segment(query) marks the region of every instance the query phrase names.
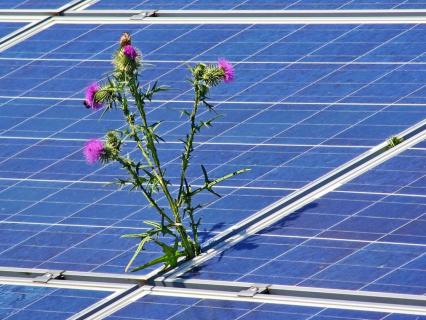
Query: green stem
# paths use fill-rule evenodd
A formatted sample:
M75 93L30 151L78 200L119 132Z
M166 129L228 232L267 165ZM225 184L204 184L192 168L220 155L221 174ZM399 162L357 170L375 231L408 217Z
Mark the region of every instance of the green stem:
M196 116L198 111L198 107L200 102L200 94L199 90L198 83L195 83L194 86L195 96L193 108L189 118L190 120L190 131L187 137L186 144L186 149L182 157L182 161L179 190L178 197L178 202L179 206L183 200L184 182L185 184L186 173L189 166L189 161L191 154L193 150L193 142L196 132Z
M188 257L192 257L195 255L193 247L188 239L188 235L185 228L183 226L178 207L169 190L166 182L164 178L160 160L159 159L153 134L150 130L148 123L144 106L144 100L139 90L136 77L130 81L129 88L135 99L136 105L142 120L142 124L145 131L145 135L147 143L147 147L150 152L153 161L152 163L150 157L145 152L142 144L135 130L134 135L135 140L138 142L138 147L144 154L145 158L147 158L150 166L154 169L153 172L156 177L163 192L166 197L175 219L176 230L180 234L182 245Z
M116 162L117 161L129 172L136 184L150 204L152 206L158 211L161 216L171 224L174 224L174 221L166 214L162 208L160 208L156 202L145 188L139 181L139 177L135 170L132 167L132 165L130 161L126 159L119 156L117 157L116 158Z

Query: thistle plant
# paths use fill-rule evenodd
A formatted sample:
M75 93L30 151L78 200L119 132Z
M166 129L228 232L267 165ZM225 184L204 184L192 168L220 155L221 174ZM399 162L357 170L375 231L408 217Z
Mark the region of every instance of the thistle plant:
M137 239L136 249L125 270L137 271L161 263L165 268L177 266L179 261L191 259L201 253L199 230L201 222L198 212L205 204L197 202L196 195L205 192L209 192L216 196L221 196L213 189L217 184L249 169L242 169L217 178L211 178L203 165L199 170L205 181L200 185L194 186L188 178L188 171L194 149L194 140L201 131L213 125L217 115L212 116L209 120L201 120L199 116L201 112L215 113L214 107L208 102L208 95L211 88L234 79L234 70L231 64L222 58L217 65L199 63L189 68L194 97L193 106L180 112L188 127L186 136L181 140L182 144L179 174L176 183L172 184L160 159L158 147L165 140L157 133L162 122L150 122L146 105L151 102L157 93L167 89L156 82L150 85L141 85L138 79L142 66L141 54L133 45L129 34L125 33L120 37L119 46L113 57L114 69L103 85L95 83L87 88L84 104L87 108L97 110L104 107L104 113L113 110L122 111L124 125L120 128L107 132L104 139L92 139L84 145L84 155L88 163L92 164L99 161L103 164L114 162L120 164L126 175L114 182L121 188L129 187L131 191L139 192L148 202L158 215L157 221L143 221L147 227L147 231L135 234L127 234L122 237ZM162 255L140 266L133 266L137 256L142 253L148 243L153 243L161 249ZM134 148L132 155L123 150L127 144ZM165 199L168 205L163 205L161 199Z

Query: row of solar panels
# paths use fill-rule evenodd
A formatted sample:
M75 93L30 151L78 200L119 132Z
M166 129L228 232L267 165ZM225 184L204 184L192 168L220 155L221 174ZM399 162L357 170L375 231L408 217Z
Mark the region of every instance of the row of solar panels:
M127 9L142 10L150 10L154 9L165 10L349 10L398 9L426 9L426 0L319 0L214 0L176 0L172 1L166 0L130 0L126 1L118 0L94 0L89 3L88 9L117 10ZM63 6L77 1L65 0L52 0L48 1L38 0L0 0L0 9L57 9Z
M187 61L214 61L224 55L236 65L236 81L211 92L222 117L210 131L205 131L198 140L191 178L196 184L201 179L199 164L204 164L214 176L245 166L253 170L219 189L225 197L218 199L203 196L202 200L212 202L200 214L204 221L203 240L208 239L373 147L379 143L426 118L423 25L216 25L151 25L141 24L56 23L0 53L0 266L122 273L135 244L120 238L121 234L144 229L141 221L155 217L147 204L137 194L116 190L103 184L121 175L116 166L87 166L80 153L85 139L102 136L103 131L121 126L120 115L112 113L99 122L99 112L90 113L81 104L84 88L111 68L109 61L121 32L130 31L149 65L142 75L145 81L156 79L175 88L160 95L150 109L152 121L165 120L160 130L168 142L161 145L161 157L173 182L178 173L179 139L185 127L178 113L192 98L185 78ZM187 273L183 278L255 282L424 295L426 286L425 255L425 147L422 143L321 198ZM200 319L261 319L423 319L419 316L292 306L234 302L150 295L116 313L111 319ZM63 319L106 297L105 293L2 286L0 310L4 319L28 319L28 315L46 319ZM148 248L137 263L141 263L159 254L155 248ZM1 22L4 35L24 25Z
M104 318L114 320L150 319L163 320L197 320L201 319L210 320L216 319L231 320L279 319L302 320L375 320L379 319L394 320L425 320L422 316L382 312L349 310L343 309L314 307L299 305L291 305L272 303L262 303L237 300L206 299L194 296L184 296L156 293L151 293L147 290L139 293L133 301L128 300L127 305ZM102 291L35 286L9 285L0 285L0 295L2 299L0 303L0 318L11 320L40 320L44 319L55 320L61 320L70 318L93 304L104 301L112 297L114 293Z
M108 70L110 56L119 30L131 30L146 56L151 56L157 67L146 72L146 80L158 79L180 90L167 92L163 98L172 101L158 103L151 113L153 120L166 119L162 131L169 142L162 146L163 158L172 177L176 175L179 145L175 143L182 131L183 122L175 115L190 97L182 77L185 71L179 52L168 51L165 62L160 52L182 37L208 30L210 35L220 35L224 40L218 43L193 42L193 59L197 59L206 44L219 52L221 46L235 49L231 59L236 60L238 81L215 92L213 96L222 102L217 104L224 117L214 128L202 135L193 173L194 182L200 177L197 164L203 164L215 175L241 167L252 167L252 172L232 181L223 191L226 197L212 203L203 213L207 233L218 232L353 158L378 143L425 118L426 108L420 104L423 87L421 65L409 62L383 63L379 60L358 65L353 62L328 63L266 63L242 63L253 56L254 49L246 44L256 43L259 57L272 45L267 42L257 42L252 40L282 28L281 40L276 45L285 45L288 36L301 47L309 45L314 52L336 42L329 39L349 35L366 26L256 26L246 27L183 25L177 31L176 26L72 25L57 24L1 54L2 72L2 160L0 164L3 189L0 195L3 205L3 233L5 250L0 256L4 264L17 266L70 267L75 263L75 269L120 272L129 254L131 244L120 239L99 256L100 245L108 238L112 243L118 234L125 233L127 227L140 226L140 219L150 217L150 211L138 196L102 186L103 182L109 181L121 173L114 166L90 167L85 164L79 152L84 140L101 135L103 131L120 125L119 115L113 113L103 121L97 121L98 115L86 112L79 101L83 87ZM397 41L422 26L368 26L384 33L390 39L385 42L365 42L368 52L390 45L400 45L402 53L410 44ZM161 33L165 41L149 42L149 34L158 38ZM306 37L310 28L317 39L313 41ZM383 187L371 192L394 192ZM69 238L59 236L65 231L70 233ZM90 229L73 228L86 224ZM245 35L247 40L232 42ZM55 34L55 41L45 40ZM84 39L96 38L97 42L91 42Z
M250 167L252 171L229 182L223 189L224 198L215 201L202 212L207 237L224 229L332 170L379 143L424 119L426 114L424 104L421 54L401 58L399 63L386 62L386 57L373 54L388 46L411 50L411 46L401 39L421 30L422 26L391 25L363 26L328 25L310 26L148 25L56 24L1 53L1 140L2 146L0 167L2 188L0 199L2 203L4 250L0 255L1 264L25 267L73 268L77 270L122 272L123 266L131 253L131 242L117 239L117 235L142 226L140 221L152 217L152 212L138 195L106 187L102 184L122 174L115 166L87 166L79 152L86 138L101 137L105 130L120 126L120 115L113 112L102 121L98 120L99 114L87 112L80 101L85 86L100 77L110 68L109 58L113 52L117 35L124 30L132 31L136 43L155 66L145 71L144 80L158 79L174 88L163 95L150 111L153 121L164 120L161 130L167 141L161 148L163 160L172 179L177 176L179 151L178 139L186 128L177 113L191 97L185 79L185 61L216 57L223 51L236 64L237 81L214 91L212 95L223 117L216 126L201 135L191 175L195 183L202 181L199 164L203 164L214 176L243 167ZM344 52L334 49L339 40L352 35L363 38L359 56L350 62ZM249 62L254 56L266 61L272 46L288 48L293 45L295 56L276 57L274 62ZM333 61L305 62L320 52L335 54ZM260 40L272 31L277 34L274 43ZM196 35L205 31L218 41L206 41ZM369 35L373 32L383 35L381 41L373 41ZM356 62L371 55L370 62ZM184 56L176 48L187 48ZM105 241L111 244L100 252ZM351 44L343 41L340 48ZM70 237L60 236L65 231Z

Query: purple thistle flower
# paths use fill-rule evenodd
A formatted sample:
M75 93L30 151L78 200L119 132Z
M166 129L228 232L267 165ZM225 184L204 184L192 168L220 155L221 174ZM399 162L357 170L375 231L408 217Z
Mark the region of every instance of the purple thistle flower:
M223 79L225 83L231 82L234 78L234 73L235 75L234 69L232 65L228 60L221 58L218 62L218 67L222 69L224 71L224 75Z
M123 54L127 56L129 58L133 60L135 60L138 55L137 51L136 50L132 45L128 44L123 47Z
M95 94L100 90L100 86L96 83L92 83L91 85L87 87L85 96L84 105L88 108L95 110L102 108L102 103L99 103L95 101Z
M84 147L83 153L88 164L93 164L99 160L101 156L104 151L104 145L102 141L98 139L94 139L87 141Z

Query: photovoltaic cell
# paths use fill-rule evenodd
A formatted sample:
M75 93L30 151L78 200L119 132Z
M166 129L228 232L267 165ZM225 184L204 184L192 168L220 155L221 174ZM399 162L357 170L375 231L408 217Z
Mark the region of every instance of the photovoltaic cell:
M197 319L210 320L218 319L229 320L245 320L264 319L279 320L283 319L312 320L354 320L358 319L369 320L425 320L422 316L394 314L375 312L311 307L288 305L235 301L215 300L209 300L193 298L174 297L155 295L147 295L116 312L105 319L112 320L147 319L168 320L193 320Z
M219 0L215 1L211 0L176 0L172 1L162 0L132 0L123 2L119 0L100 0L90 7L90 9L127 9L150 10L154 9L165 10L263 10L346 10L397 9L422 9L426 8L426 1L422 0L383 0L379 1L375 0L277 0Z
M260 232L248 238L189 273L185 277L224 280L361 290L421 294L426 293L426 272L425 268L426 238L424 234L426 205L424 194L426 168L425 164L426 150L418 146L408 150L308 205Z
M0 39L17 30L25 26L25 23L15 22L0 22Z
M58 320L67 319L71 316L81 311L111 294L110 292L74 289L67 289L36 286L8 285L0 285L0 318L10 320L20 320L29 319L36 320L41 319Z
M0 265L92 271L122 272L132 253L134 243L119 237L123 234L143 230L142 221L156 216L138 194L118 190L104 183L122 175L117 166L88 166L82 158L81 149L87 138L99 137L107 130L116 128L122 124L118 113L108 114L99 122L100 112L90 113L81 103L85 86L102 77L111 68L110 59L121 31L131 31L135 45L141 47L146 63L156 65L143 71L143 81L157 80L175 89L166 91L148 110L153 121L165 120L159 130L167 142L161 145L161 158L173 183L177 177L179 149L184 126L177 112L190 104L191 95L185 79L187 62L204 61L215 63L219 57L228 57L236 66L237 81L213 90L211 94L218 112L224 115L211 130L204 131L197 142L190 177L197 184L202 183L200 164L204 164L213 177L247 166L252 171L227 182L218 190L223 196L220 200L203 194L199 199L210 203L201 213L204 222L203 239L223 230L362 153L378 143L425 118L423 87L425 83L421 49L413 46L412 37L422 37L424 25L94 25L57 24L0 53L0 194L1 238ZM150 247L138 263L157 256L156 249ZM393 50L399 50L399 55L393 58ZM134 146L128 145L128 152L134 152Z

